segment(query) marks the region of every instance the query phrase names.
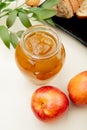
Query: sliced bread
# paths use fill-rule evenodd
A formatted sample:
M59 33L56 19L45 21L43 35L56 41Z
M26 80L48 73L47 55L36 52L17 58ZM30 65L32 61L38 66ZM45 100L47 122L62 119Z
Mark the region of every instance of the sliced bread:
M40 0L26 0L26 5L31 6L38 6L40 2Z
M79 4L80 6L81 4L84 0L77 0Z
M80 7L76 12L76 14L78 18L87 18L87 0L84 0L81 5Z
M77 0L69 0L72 6L74 14L76 12L79 7L79 4Z
M57 15L58 17L71 18L74 14L72 7L69 0L61 0L56 7L57 13Z

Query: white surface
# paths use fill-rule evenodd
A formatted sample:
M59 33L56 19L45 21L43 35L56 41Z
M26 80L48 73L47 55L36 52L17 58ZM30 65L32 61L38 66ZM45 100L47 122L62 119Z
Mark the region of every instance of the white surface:
M76 107L70 103L69 110L64 117L59 120L56 120L50 123L44 123L38 120L33 114L30 105L31 97L32 93L40 86L37 86L32 84L27 80L25 78L18 69L15 62L15 50L11 47L10 51L5 47L1 40L0 41L0 130L87 130L87 107L82 108ZM47 84L49 85L53 85L59 88L68 95L67 90L67 85L71 77L78 73L82 71L87 70L87 47L86 47L81 44L76 40L67 34L62 31L58 29L59 34L60 33L62 41L65 47L66 51L66 58L65 63L62 70L61 71L52 81Z

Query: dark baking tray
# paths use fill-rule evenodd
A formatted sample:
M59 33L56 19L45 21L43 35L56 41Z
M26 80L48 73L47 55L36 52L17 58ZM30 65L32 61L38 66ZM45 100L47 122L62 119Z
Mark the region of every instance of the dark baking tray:
M87 19L80 19L75 16L69 19L64 18L60 18L56 16L55 15L52 19L56 25L58 27L72 36L78 40L84 45L87 47Z

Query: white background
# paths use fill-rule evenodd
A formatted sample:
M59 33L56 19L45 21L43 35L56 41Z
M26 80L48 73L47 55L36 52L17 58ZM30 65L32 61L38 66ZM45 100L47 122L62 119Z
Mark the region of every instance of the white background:
M54 121L50 123L44 123L40 121L36 118L32 112L30 105L31 97L33 92L40 86L34 85L27 80L21 73L17 67L15 60L15 51L11 46L10 50L6 48L2 41L0 39L0 130L49 130L87 130L87 106L85 107L77 107L70 103L69 109L67 113L60 119ZM48 85L52 85L61 89L68 97L67 86L69 81L73 76L82 71L87 70L87 47L84 46L78 41L62 31L58 29L57 30L60 35L66 51L66 58L65 63L62 69L58 75L50 82L49 81ZM19 24L17 23L14 28L19 28ZM4 23L4 20L1 20L0 22Z

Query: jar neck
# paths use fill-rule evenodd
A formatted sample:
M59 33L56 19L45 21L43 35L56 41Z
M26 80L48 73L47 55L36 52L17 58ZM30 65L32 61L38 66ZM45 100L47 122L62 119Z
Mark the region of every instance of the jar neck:
M23 33L20 43L20 45L25 54L30 57L34 59L45 59L49 58L53 56L60 51L62 44L60 40L60 37L54 29L50 27L41 25L35 25L37 26L33 26L28 29ZM50 52L46 54L41 55L43 54L37 54L35 53L39 51L37 50L41 51L40 49L42 49L42 51L47 47L47 48L49 47L50 49L51 45L46 46L48 45L45 44L45 46L42 42L40 46L40 44L36 45L34 37L35 38L36 38L35 35L37 35L38 33L38 35L43 34L44 38L45 43L46 42L47 42L47 40L51 41L51 42L46 44L51 44L51 43L52 41L55 46L53 50L52 51L48 51ZM32 50L31 46L33 46L33 44L34 44L33 52L30 50ZM31 43L30 44L29 39L33 42L35 43L33 43ZM32 37L32 39L30 38L28 37ZM48 37L48 39L45 38L46 37ZM42 40L43 38L41 39L39 40ZM37 48L35 47L38 46ZM43 44L43 47L42 45Z

